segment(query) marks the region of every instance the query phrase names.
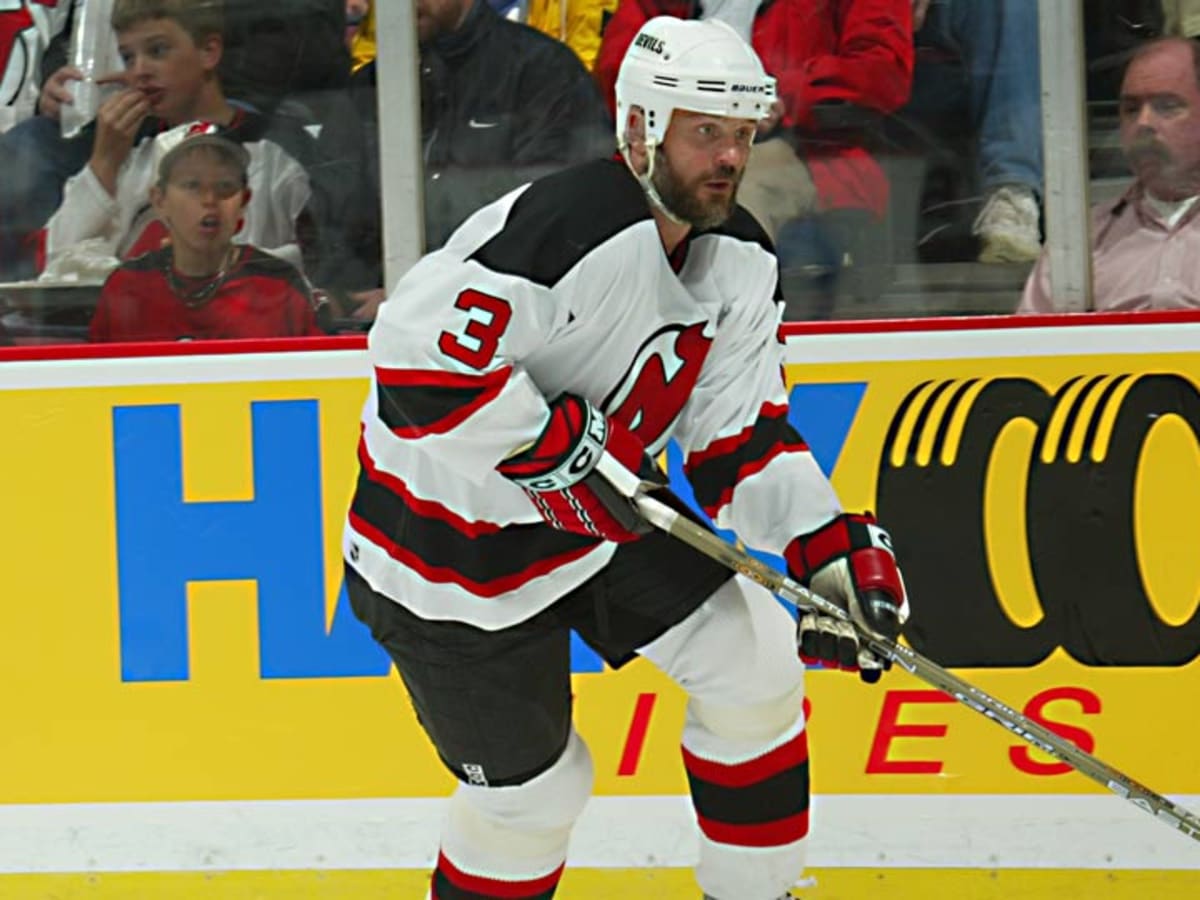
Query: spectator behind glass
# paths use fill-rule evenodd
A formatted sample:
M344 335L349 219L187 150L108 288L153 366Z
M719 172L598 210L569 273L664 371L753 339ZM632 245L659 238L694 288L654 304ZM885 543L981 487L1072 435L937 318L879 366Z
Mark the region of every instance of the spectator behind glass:
M605 31L594 73L612 110L617 67L638 28L655 15L722 18L752 44L768 72L777 79L778 114L762 125L739 191L739 203L751 212L777 244L782 267L821 270L828 282L816 285L821 298L803 317L826 317L845 264L880 256L874 235L888 210L889 186L885 173L868 148L880 115L896 109L908 99L912 73L911 0L788 0L759 4L734 0L622 0Z
M600 97L586 70L568 47L530 27L502 18L483 0L414 0L420 53L422 144L424 152L424 205L426 249L440 248L452 231L480 207L524 183L572 163L612 153L614 140ZM355 205L360 216L349 243L361 253L360 264L373 268L373 284L382 284L380 268L378 131L375 110L374 61L357 72L359 108L366 126L362 143L362 200ZM370 321L384 294L379 289L356 294L354 317Z
M268 135L265 118L231 105L225 97L217 72L222 50L220 7L209 0L116 0L112 21L126 68L123 77L126 87L103 102L97 115L89 163L66 183L62 204L47 223L45 242L47 274L54 277L102 277L116 265L118 258L156 246L163 233L145 199L154 180L154 138L163 128L199 120L216 123L251 152L251 196L238 238L301 263L296 224L311 195L309 177L295 159Z
M617 7L617 0L524 0L522 5L525 23L561 41L573 49L588 70L593 69L607 22Z
M35 112L42 83L42 61L51 40L65 27L71 8L84 0L60 0L50 3L33 0L6 0L0 3L0 132L4 132L20 121L26 120Z
M246 123L254 133L267 131L307 171L312 191L306 216L308 228L302 241L310 274L322 281L333 281L345 263L339 224L344 215L339 206L345 189L345 166L319 158L316 143L301 127L321 123L332 108L344 112L349 104L337 101L337 89L348 81L349 57L343 42L344 0L280 0L269 4L251 0L147 0L132 4L118 1L117 8L151 17L217 21L223 34L218 73L222 95L236 97L235 105L256 115ZM39 101L39 113L0 136L0 156L5 162L5 178L0 180L0 280L32 278L40 267L37 235L62 202L64 181L87 165L92 154L95 124L73 139L62 138L58 120L81 73L66 63L71 28L65 29L46 51L42 69L45 79ZM198 110L172 119L156 111L167 126L197 119L220 120L213 114ZM273 115L288 91L300 92L287 117ZM120 82L126 75L116 73L100 82ZM73 10L86 0L74 0Z
M1119 102L1121 147L1135 179L1121 199L1093 207L1091 233L1093 281L1092 304L1093 310L1138 310L1194 308L1200 306L1200 225L1197 198L1200 193L1200 45L1184 38L1168 37L1143 45L1129 62L1121 86ZM1056 306L1051 292L1048 256L1044 251L1028 280L1018 311L1024 313L1055 312Z
M979 261L987 263L1028 263L1038 258L1041 242L1039 201L1043 187L1044 166L1042 145L1038 18L1037 0L912 0L917 43L924 48L937 48L955 55L964 70L965 79L948 78L942 68L925 69L919 53L911 104L903 111L926 121L934 134L954 124L966 110L974 140L979 184L985 201L971 229L979 239Z
M1161 0L1162 11L1164 20L1164 33L1168 35L1187 37L1195 37L1200 34L1200 0Z
M345 0L345 25L344 40L353 57L353 48L354 40L360 32L371 10L370 0Z
M157 178L150 192L151 205L169 233L166 244L122 263L104 282L89 331L91 341L137 341L274 337L324 334L317 324L312 293L304 277L290 264L250 245L233 243L252 194L248 181L249 152L241 145L221 136L214 125L197 123L179 138L168 132L156 140Z
M345 101L340 92L347 87L351 68L349 51L345 43L345 0L225 0L225 49L220 68L221 81L230 95L268 115L282 104L293 106L291 111L317 125L337 117L337 106Z
M375 59L377 54L374 4L366 0L366 13L354 28L349 47L351 55L351 72L355 73ZM350 7L357 0L347 0L347 15L349 23Z

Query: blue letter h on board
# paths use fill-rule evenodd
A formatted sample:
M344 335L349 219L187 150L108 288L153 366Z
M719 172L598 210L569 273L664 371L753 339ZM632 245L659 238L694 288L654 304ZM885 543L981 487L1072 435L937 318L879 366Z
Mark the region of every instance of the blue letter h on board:
M261 677L268 678L303 678L386 675L391 662L350 611L344 585L340 591L331 630L325 631L324 561L318 406L316 400L252 402L254 499L245 501L185 502L183 498L183 461L179 405L120 407L113 410L113 425L122 680L128 681L167 681L188 679L187 584L193 581L253 580L257 582Z

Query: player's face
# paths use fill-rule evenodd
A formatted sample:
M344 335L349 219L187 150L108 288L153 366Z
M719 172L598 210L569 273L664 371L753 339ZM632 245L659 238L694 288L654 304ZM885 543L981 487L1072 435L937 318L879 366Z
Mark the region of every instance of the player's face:
M698 229L715 227L729 218L736 201L737 189L742 177L756 129L754 120L723 117L678 110L673 113L664 141L657 150L653 182L662 200L674 214Z
M124 62L127 85L144 93L153 114L173 125L196 118L193 111L202 89L218 65L221 55L221 40L212 35L199 46L177 21L163 18L144 20L122 30L118 36L118 49Z
M175 163L163 188L154 192L155 209L170 232L173 245L199 258L219 257L229 248L242 220L244 207L249 195L238 167L224 159L219 153L207 148L196 148Z
M1169 42L1153 49L1130 65L1122 85L1119 104L1121 143L1131 168L1142 184L1154 195L1165 200L1182 199L1200 192L1200 88L1191 49L1182 42Z

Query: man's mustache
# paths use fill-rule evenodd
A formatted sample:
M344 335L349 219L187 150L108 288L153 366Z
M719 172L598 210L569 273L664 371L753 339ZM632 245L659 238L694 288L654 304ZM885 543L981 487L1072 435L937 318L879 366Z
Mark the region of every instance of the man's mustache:
M740 172L734 167L727 164L720 164L713 171L706 173L697 180L703 182L714 180L740 180Z
M1172 157L1168 148L1154 137L1136 137L1128 148L1126 152L1130 162L1141 163L1151 163L1156 162L1165 163L1170 161Z

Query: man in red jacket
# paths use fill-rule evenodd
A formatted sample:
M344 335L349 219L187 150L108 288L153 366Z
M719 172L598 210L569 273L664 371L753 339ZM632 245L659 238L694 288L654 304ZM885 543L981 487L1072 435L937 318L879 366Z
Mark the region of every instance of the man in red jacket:
M766 0L755 5L742 0L622 0L605 30L594 72L612 112L617 68L640 25L657 14L686 18L723 18L749 40L767 71L777 79L779 114L762 128L739 192L739 202L753 213L774 240L785 222L819 213L858 211L861 221L881 221L888 207L888 181L878 162L838 124L854 117L843 115L856 109L888 114L908 101L913 69L912 0Z

